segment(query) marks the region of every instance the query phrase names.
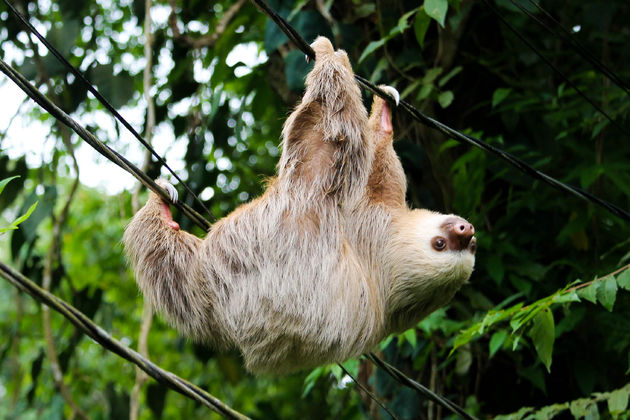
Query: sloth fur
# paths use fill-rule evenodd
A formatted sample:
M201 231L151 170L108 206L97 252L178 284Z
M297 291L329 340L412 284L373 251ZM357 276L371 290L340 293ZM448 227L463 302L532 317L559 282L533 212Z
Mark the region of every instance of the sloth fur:
M282 135L282 151L277 174L262 196L242 206L212 226L204 240L181 230L171 219L167 204L152 192L145 206L136 214L125 231L123 240L128 258L135 269L136 280L145 297L183 334L219 347L236 347L242 354L248 371L284 373L353 358L369 350L390 333L405 330L448 301L470 276L474 266L474 228L463 219L426 210L410 210L405 203L406 180L399 160L393 149L391 115L386 102L375 96L369 118L345 51L335 51L328 39L320 37L311 45L317 54L314 68L307 77L304 97L285 123Z

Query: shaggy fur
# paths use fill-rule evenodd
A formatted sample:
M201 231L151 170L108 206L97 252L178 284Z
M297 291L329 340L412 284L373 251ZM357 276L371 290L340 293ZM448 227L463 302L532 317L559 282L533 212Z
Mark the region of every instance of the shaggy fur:
M436 237L462 236L448 220L466 221L425 210L409 210L405 203L406 180L401 165L393 149L390 111L385 101L375 96L369 119L345 51L335 51L328 40L320 37L312 44L317 57L313 71L307 76L304 98L285 123L277 178L271 181L264 195L241 207L212 226L204 240L177 229L157 195L151 193L146 205L138 212L128 226L123 239L127 254L135 270L138 284L147 299L185 334L220 347L238 347L249 371L281 373L303 369L360 355L392 332L407 329L439 306L444 305L470 276L474 264L472 228L468 223L463 246L450 246L439 252L431 246Z

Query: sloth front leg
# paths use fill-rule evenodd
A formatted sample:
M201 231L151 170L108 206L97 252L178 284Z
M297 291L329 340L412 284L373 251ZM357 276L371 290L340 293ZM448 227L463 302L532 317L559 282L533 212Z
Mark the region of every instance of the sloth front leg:
M374 145L366 139L367 113L362 101L361 95L346 53L341 50L335 51L329 40L320 36L312 45L317 57L313 69L307 76L305 93L301 102L287 120L283 130L283 154L278 166L279 181L284 182L301 191L337 197L339 201L346 202L356 200L364 190L371 165Z
M375 152L367 187L367 195L369 200L374 203L382 203L388 207L397 208L406 207L405 201L406 179L400 160L393 148L393 135L392 114L389 104L380 97L375 95L368 124L368 134L375 147ZM396 89L389 86L380 86L398 102L399 95Z
M137 283L143 294L170 322L187 335L202 337L207 334L209 321L208 310L213 304L202 269L202 240L186 232L179 230L179 225L172 220L169 205L151 191L145 206L137 212L125 230L123 241L126 254L134 269ZM162 181L157 182L169 192L172 199L176 199L176 190L169 184Z

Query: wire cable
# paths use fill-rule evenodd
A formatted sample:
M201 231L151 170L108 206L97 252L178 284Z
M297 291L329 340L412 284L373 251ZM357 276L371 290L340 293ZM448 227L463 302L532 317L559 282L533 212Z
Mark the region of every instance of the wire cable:
M483 0L487 5L497 16L506 27L511 31L529 48L550 68L564 80L568 84L586 101L620 131L627 136L630 137L630 131L623 126L614 119L605 111L585 94L572 80L561 71L547 58L511 24L504 18L499 10L492 4L491 0ZM516 5L520 8L523 6Z
M106 145L99 140L92 134L74 120L66 113L54 104L24 77L0 58L0 70L6 75L32 99L45 110L58 120L67 126L71 129L98 152L128 172L135 177L142 183L164 199L167 202L171 202L170 195L145 173L117 152ZM211 224L197 212L185 203L178 200L174 205L200 227L206 231L210 230Z
M507 162L520 171L531 177L542 181L558 190L572 194L584 200L595 204L605 209L612 214L630 223L630 213L623 209L580 188L562 182L534 168L515 156L472 136L461 133L436 120L425 115L416 108L404 100L400 100L398 106L404 110L414 119L447 135L462 143L470 144L494 155ZM263 0L251 0L257 7L271 18L285 33L293 43L311 59L315 59L315 52L305 40L276 12ZM396 106L391 96L364 78L355 74L355 79L363 86L387 101L393 106Z
M16 16L29 31L35 35L56 58L81 81L84 85L107 110L146 148L150 151L153 156L165 167L192 196L195 200L209 215L213 221L217 221L215 217L199 198L183 180L170 168L166 162L152 147L118 112L98 91L82 72L75 67L51 44L47 40L44 36L40 34L34 26L13 6L9 0L3 0L12 13Z
M416 391L421 395L447 409L457 415L467 420L478 420L477 418L469 414L463 409L456 404L432 391L416 381L410 378L393 366L378 357L373 353L371 352L364 355L366 358L385 371L400 383Z
M245 420L249 418L234 410L218 399L195 385L160 367L112 337L101 327L95 323L76 308L49 292L40 287L22 274L0 261L0 275L10 282L14 286L62 315L72 323L77 329L85 334L109 351L133 363L160 383L175 391L200 403L228 419Z
M368 397L378 404L379 406L389 414L391 418L395 420L400 420L382 401L381 402L375 394L362 384L340 363L337 363L344 373L346 375L364 392L368 395Z
M570 43L576 52L619 87L628 95L630 95L630 88L627 83L622 80L617 74L606 66L602 61L598 59L583 45L577 40L575 35L566 28L537 2L533 0L528 1L538 9L538 10L544 14L547 19L560 29L560 31L556 30L525 8L519 3L514 0L511 0L513 4L553 35Z

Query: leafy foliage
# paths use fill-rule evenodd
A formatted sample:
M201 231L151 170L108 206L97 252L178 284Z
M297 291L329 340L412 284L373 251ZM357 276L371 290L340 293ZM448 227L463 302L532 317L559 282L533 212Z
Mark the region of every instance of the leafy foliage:
M395 114L396 147L407 175L409 205L460 214L476 225L479 251L474 275L449 306L436 311L412 329L387 338L377 349L386 360L481 418L509 412L513 418L548 418L555 415L627 417L630 364L630 243L628 225L600 209L544 186L478 150L471 149L413 122L399 112ZM500 22L485 3L459 0L296 2L276 0L269 3L309 41L323 34L347 51L357 73L377 83L396 86L404 98L425 113L514 154L562 181L573 183L626 209L630 207L630 143L624 134L599 113ZM156 101L157 147L218 218L262 192L265 178L274 175L282 121L299 98L309 66L277 27L247 1L228 21L222 21L235 2L177 1L173 17L181 34L203 43L221 27L226 28L212 43L198 48L176 38L170 19L171 1L155 0L152 12L154 73L152 96ZM239 354L224 354L188 341L158 319L149 337L150 357L254 418L388 418L386 413L356 389L337 364L282 378L254 378L243 371ZM61 233L61 256L55 264L51 291L72 303L124 342L136 347L141 315L141 298L121 256L120 237L131 212L131 193L112 194L81 186ZM19 109L11 127L0 127L0 177L3 181L0 205L7 226L27 213L31 216L1 238L0 256L40 283L44 260L52 239L52 216L65 201L74 171L62 128L29 101ZM119 108L141 129L145 105L142 95L144 1L109 1L30 0L18 3L53 44ZM0 418L62 418L74 416L52 380L41 327L41 308L5 283L0 283L0 351ZM93 419L127 418L134 369L80 335L53 314L52 323L60 366L72 397ZM49 54L34 45L4 6L0 6L2 56L113 148L132 157L136 149L80 83ZM591 53L625 80L630 80L629 4L622 0L563 2L552 0L540 3ZM623 127L630 127L630 104L627 93L597 72L558 37L542 29L508 0L494 1L502 16ZM361 359L344 363L344 367L380 397L402 419L437 417L446 415ZM141 418L207 418L207 410L151 381L142 390ZM20 120L46 127L35 154L14 145L26 141L17 126ZM81 157L82 173L104 164L90 161L76 137L67 138ZM528 1L518 1L542 19L545 15ZM147 172L156 178L162 169L153 161ZM176 214L182 228L202 234Z

